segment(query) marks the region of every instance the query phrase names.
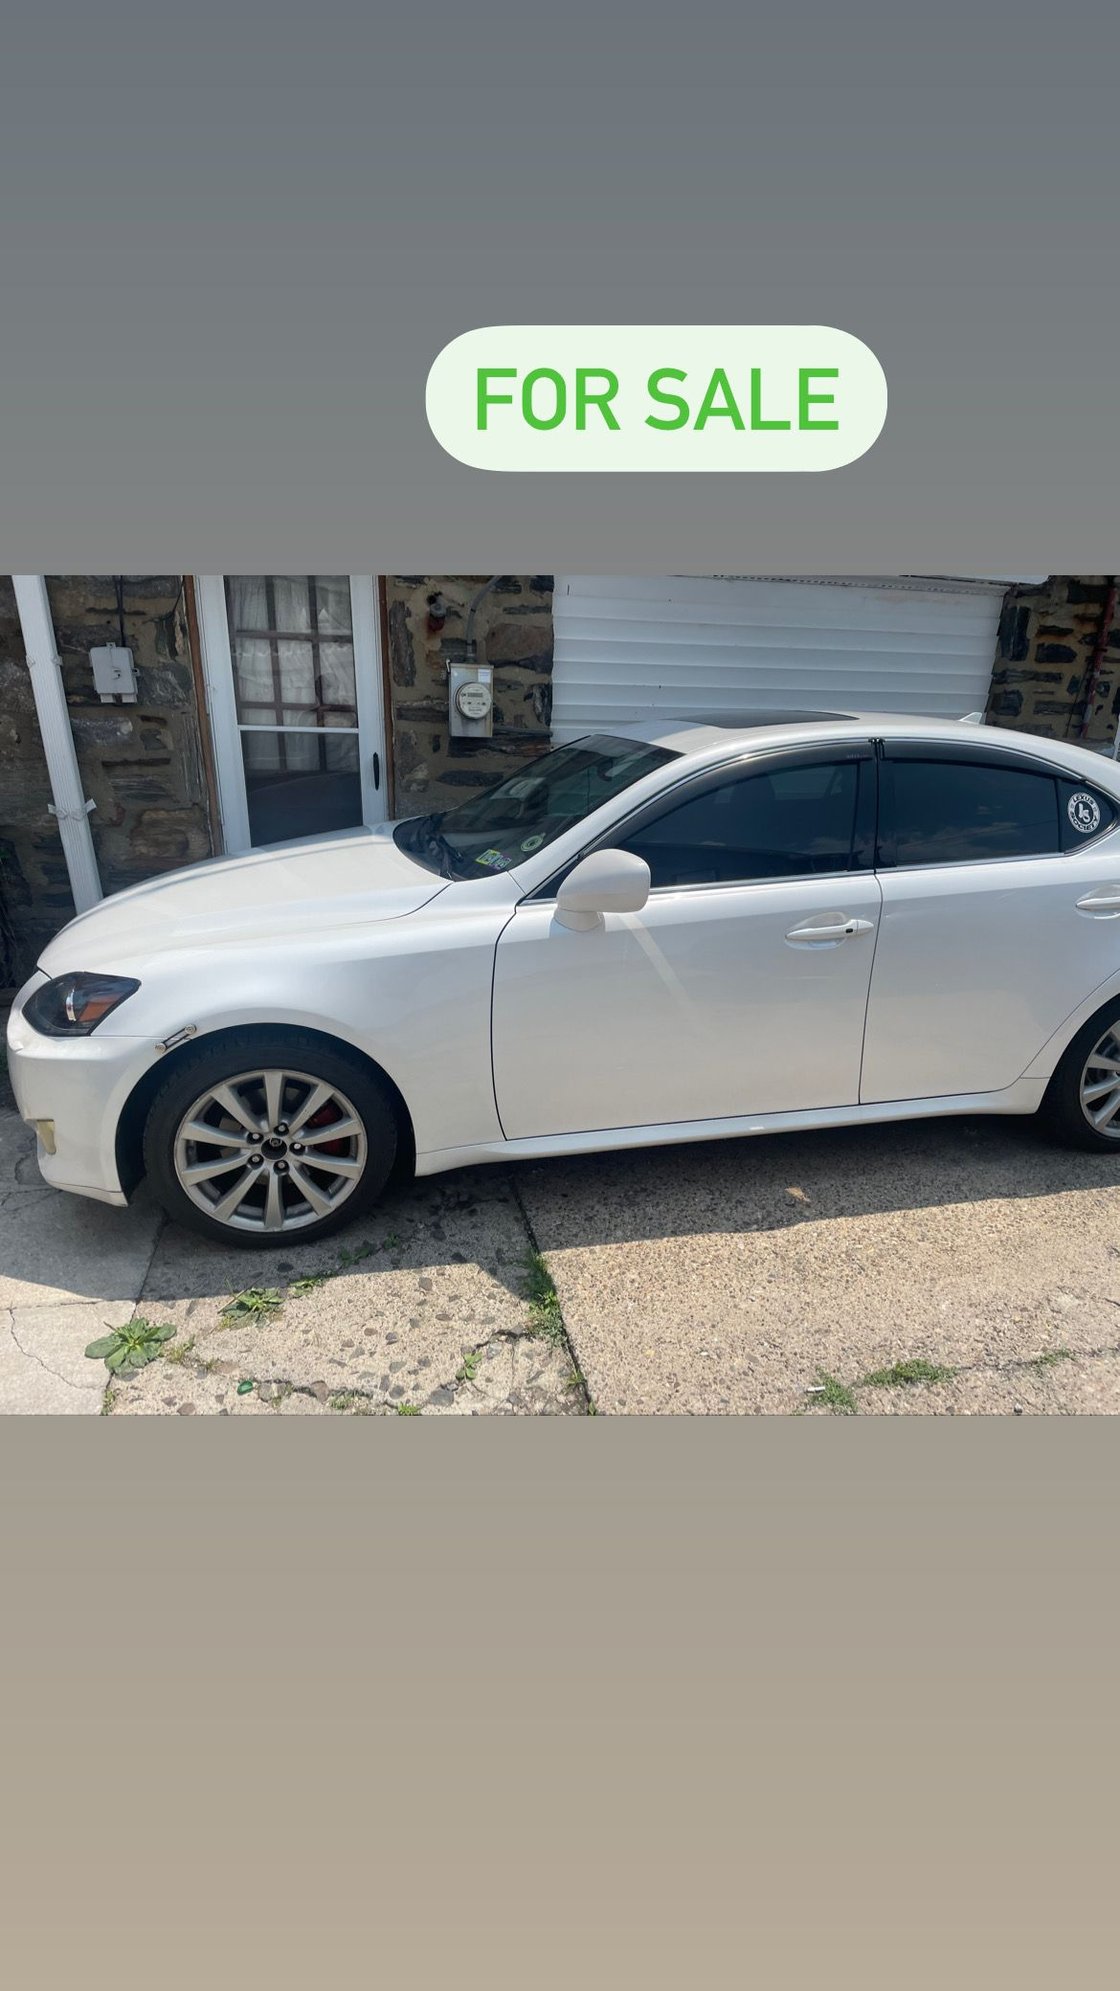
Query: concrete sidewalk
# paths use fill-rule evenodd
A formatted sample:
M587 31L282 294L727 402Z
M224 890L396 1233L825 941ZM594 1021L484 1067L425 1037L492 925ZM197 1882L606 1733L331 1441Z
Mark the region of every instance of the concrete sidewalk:
M144 1285L162 1218L144 1196L127 1212L57 1193L42 1182L34 1157L34 1137L11 1110L0 1110L0 1411L71 1414L101 1410L106 1376L102 1366L84 1358L86 1344L130 1319Z
M1046 1147L1028 1122L950 1121L673 1148L436 1177L393 1193L372 1217L320 1246L291 1247L275 1256L211 1244L164 1222L143 1193L127 1212L57 1194L40 1183L29 1131L0 1111L0 1411L139 1414L580 1414L593 1405L603 1413L1120 1411L1120 1160ZM85 1345L137 1314L177 1329L161 1360L108 1390L105 1366L84 1356ZM530 1299L527 1273L535 1241L555 1282L560 1310Z
M555 1281L569 1335L600 1412L792 1412L823 1408L877 1412L1120 1411L1120 1159L1047 1146L1029 1120L940 1121L734 1141L537 1165L520 1171L519 1191ZM864 1379L901 1366L898 1379L868 1384Z
M490 1169L419 1184L390 1195L374 1217L325 1242L268 1254L216 1245L165 1222L142 1190L131 1209L118 1210L52 1191L38 1177L33 1137L12 1111L0 1111L0 1412L218 1414L581 1414L588 1405L559 1321L530 1300L527 1275L532 1241L504 1170ZM102 1362L85 1358L85 1346L136 1315L176 1326L161 1358L130 1379L110 1379Z

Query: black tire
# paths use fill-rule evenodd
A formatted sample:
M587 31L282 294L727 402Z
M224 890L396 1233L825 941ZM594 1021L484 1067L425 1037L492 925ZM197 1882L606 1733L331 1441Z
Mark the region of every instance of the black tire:
M157 1199L173 1220L205 1236L239 1248L286 1249L323 1238L367 1213L380 1196L394 1170L399 1144L398 1112L391 1092L360 1058L309 1033L294 1029L270 1030L263 1028L225 1033L218 1044L203 1042L183 1055L151 1101L144 1132L144 1163ZM307 1075L344 1093L361 1123L365 1142L364 1168L337 1209L317 1219L271 1231L241 1227L209 1217L183 1188L175 1168L175 1144L183 1118L203 1092L255 1067L274 1067Z
M1080 1098L1081 1082L1087 1059L1111 1028L1120 1031L1120 1001L1105 1008L1087 1022L1067 1047L1049 1083L1039 1115L1046 1132L1061 1144L1095 1152L1108 1152L1120 1156L1120 1124L1114 1134L1098 1131L1087 1117Z

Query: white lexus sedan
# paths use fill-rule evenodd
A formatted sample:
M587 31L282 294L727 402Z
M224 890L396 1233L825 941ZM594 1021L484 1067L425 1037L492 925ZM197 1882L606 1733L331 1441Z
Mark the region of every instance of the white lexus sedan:
M118 894L75 920L52 942L14 1004L8 1031L12 1082L50 1184L121 1205L145 1172L171 1216L211 1236L269 1245L321 1236L370 1208L400 1161L424 1175L472 1163L934 1115L1042 1112L1056 1133L1084 1147L1120 1150L1120 768L1074 746L980 726L899 717L770 714L737 728L654 721L565 744L453 811L212 861Z

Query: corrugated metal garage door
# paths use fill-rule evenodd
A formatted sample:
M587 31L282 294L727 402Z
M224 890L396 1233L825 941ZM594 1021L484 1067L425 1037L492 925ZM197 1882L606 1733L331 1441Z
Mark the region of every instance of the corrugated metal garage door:
M942 583L647 577L556 576L552 739L557 742L656 713L671 717L734 721L766 708L896 711L955 718L986 706L1005 582Z

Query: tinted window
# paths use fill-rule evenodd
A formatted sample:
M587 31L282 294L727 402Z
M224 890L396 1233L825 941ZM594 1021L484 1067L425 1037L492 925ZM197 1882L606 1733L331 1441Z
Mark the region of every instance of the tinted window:
M653 887L749 881L843 871L852 868L860 766L870 775L872 763L849 760L837 763L815 762L730 778L669 810L624 839L620 846L641 856L649 863Z
M1057 784L1051 775L975 761L918 760L908 758L884 761L883 825L886 836L884 855L905 866L1057 853L1060 848Z
M1098 789L1062 779L1059 783L1059 814L1063 845L1067 849L1076 848L1102 834L1116 822L1116 805Z

